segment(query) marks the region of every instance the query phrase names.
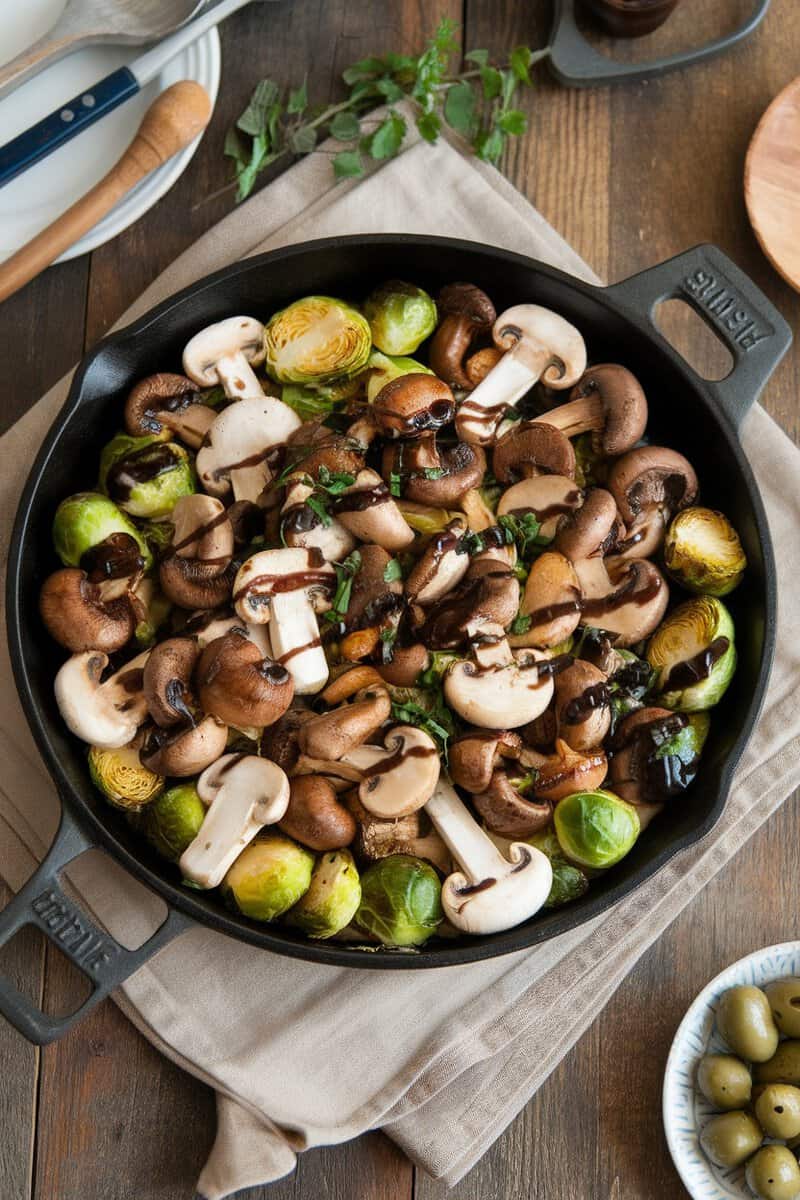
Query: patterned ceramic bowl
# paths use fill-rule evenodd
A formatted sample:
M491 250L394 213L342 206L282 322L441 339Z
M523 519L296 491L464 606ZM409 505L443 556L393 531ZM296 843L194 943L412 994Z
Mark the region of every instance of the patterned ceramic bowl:
M763 986L779 978L800 976L800 942L789 942L759 950L728 967L706 986L691 1005L677 1031L667 1062L663 1092L663 1118L668 1145L674 1162L684 1184L694 1200L753 1200L753 1195L746 1186L743 1167L727 1170L716 1167L707 1158L700 1147L699 1138L702 1128L715 1111L698 1091L695 1084L696 1071L700 1060L707 1052L730 1053L714 1027L716 1007L721 996L729 988L740 985Z

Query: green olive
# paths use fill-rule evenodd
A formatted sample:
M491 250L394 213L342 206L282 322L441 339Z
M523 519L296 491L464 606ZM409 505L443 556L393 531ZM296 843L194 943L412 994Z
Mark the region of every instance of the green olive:
M774 1022L766 995L758 988L751 986L741 986L727 990L720 1000L716 1016L718 1030L729 1047L740 1057L753 1063L762 1063L772 1058L778 1046L779 1034Z
M754 1106L756 1116L765 1134L770 1137L777 1139L793 1138L800 1134L800 1089L787 1084L770 1084L764 1089Z
M754 1076L755 1083L785 1083L800 1087L800 1040L787 1040L780 1043L772 1057L765 1062L761 1062L755 1067Z
M723 1110L737 1109L749 1103L751 1098L751 1077L747 1066L740 1060L732 1056L711 1054L704 1057L699 1064L697 1075L697 1082L699 1089L708 1101L716 1108Z
M782 1034L790 1038L800 1038L800 979L790 978L775 981L767 985L764 989L770 1005L775 1023Z
M792 1152L783 1145L768 1145L759 1150L747 1165L746 1172L746 1180L749 1188L761 1200L795 1200L800 1192L800 1168Z
M705 1153L714 1164L721 1167L733 1167L741 1165L761 1146L763 1139L762 1130L752 1115L743 1111L730 1111L714 1117L702 1128L700 1140Z

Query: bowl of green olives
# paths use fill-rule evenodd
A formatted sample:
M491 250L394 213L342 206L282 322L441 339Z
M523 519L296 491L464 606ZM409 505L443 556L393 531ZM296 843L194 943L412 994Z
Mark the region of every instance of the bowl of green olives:
M692 1004L677 1031L667 1063L663 1094L664 1125L671 1156L687 1189L696 1200L800 1200L800 941L764 948L731 965L707 985Z

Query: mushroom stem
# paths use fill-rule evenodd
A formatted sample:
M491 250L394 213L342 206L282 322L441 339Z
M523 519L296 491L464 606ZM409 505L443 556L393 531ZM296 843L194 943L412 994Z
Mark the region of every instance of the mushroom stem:
M316 615L309 599L304 594L296 592L274 593L271 602L271 641L276 661L286 666L295 681L295 695L317 693L327 681L329 670L324 650L320 643L320 633Z
M264 394L263 388L251 367L244 353L240 351L235 354L218 359L216 363L216 372L227 397L232 399L261 398Z
M540 374L509 352L504 355L460 405L456 417L456 429L460 439L474 444L485 445L492 443L498 428L507 410L526 394L538 379ZM542 370L549 358L541 364Z
M601 430L605 423L605 413L603 401L598 394L594 393L569 402L549 410L536 420L555 427L567 437L571 438L585 432Z
M441 774L436 787L425 807L428 815L453 856L467 876L472 887L488 879L495 879L507 872L509 865L495 845L472 817L445 774Z

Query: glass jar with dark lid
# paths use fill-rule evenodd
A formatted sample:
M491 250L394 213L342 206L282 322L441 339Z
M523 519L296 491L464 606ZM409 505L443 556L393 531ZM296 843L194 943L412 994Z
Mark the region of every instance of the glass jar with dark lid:
M608 32L618 37L636 37L645 35L655 30L667 19L677 6L679 0L583 0L584 6L596 16Z

